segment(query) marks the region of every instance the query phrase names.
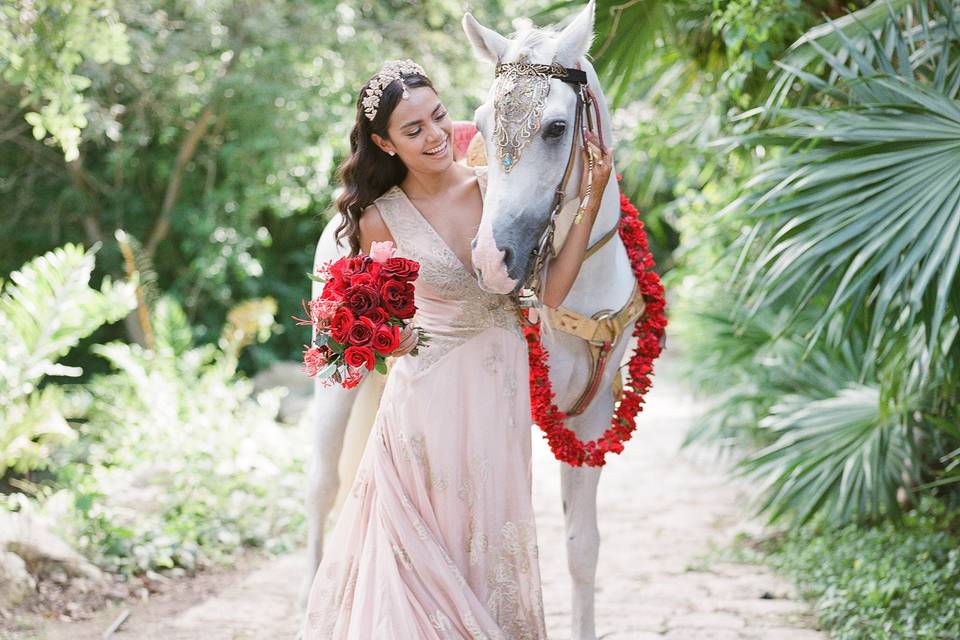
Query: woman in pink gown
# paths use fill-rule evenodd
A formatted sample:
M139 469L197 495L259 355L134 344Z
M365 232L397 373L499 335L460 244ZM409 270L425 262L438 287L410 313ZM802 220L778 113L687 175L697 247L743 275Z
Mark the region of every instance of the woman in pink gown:
M341 168L340 176L346 187L337 204L346 217L341 234L349 238L354 254L376 240L393 240L399 254L422 264L415 294L418 310L413 323L428 332L432 340L415 355L395 359L353 487L334 528L312 586L302 633L304 640L541 640L545 636L535 523L531 501L531 435L526 346L511 298L482 291L469 267L469 240L478 223L486 173L453 164L450 146L451 122L425 75L418 68L390 63L364 87L359 99L357 124L351 137L352 155ZM450 211L473 210L469 221L435 227L402 186L443 185L436 202L450 201ZM455 246L440 234L446 229L461 241ZM371 85L382 90L375 100L369 100Z

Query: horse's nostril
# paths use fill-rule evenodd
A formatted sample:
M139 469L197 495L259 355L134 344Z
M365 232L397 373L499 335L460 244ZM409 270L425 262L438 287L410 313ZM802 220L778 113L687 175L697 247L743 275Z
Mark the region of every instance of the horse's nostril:
M503 259L504 264L508 266L510 265L512 256L512 250L509 248L504 248L503 251L504 252Z

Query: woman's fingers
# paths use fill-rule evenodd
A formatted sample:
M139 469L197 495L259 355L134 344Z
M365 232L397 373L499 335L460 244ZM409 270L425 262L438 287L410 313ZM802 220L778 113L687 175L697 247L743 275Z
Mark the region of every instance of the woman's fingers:
M397 350L394 354L396 356L405 355L415 348L419 338L419 333L415 328L408 324L403 327L400 336L400 343Z

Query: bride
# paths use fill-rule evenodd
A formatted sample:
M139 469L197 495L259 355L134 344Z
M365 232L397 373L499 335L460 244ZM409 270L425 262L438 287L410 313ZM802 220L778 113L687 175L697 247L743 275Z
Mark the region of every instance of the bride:
M313 582L302 632L304 639L386 640L470 639L537 640L545 637L536 534L531 498L531 435L526 346L511 297L481 291L472 268L470 239L475 235L481 216L486 173L453 162L451 118L422 68L409 60L389 62L360 90L350 155L338 172L344 188L336 203L344 219L337 236L349 240L352 254L370 252L372 242L393 241L399 255L419 261L421 268L415 294L418 309L414 322L432 337L416 356L405 355L394 362L349 498L342 509ZM542 301L558 307L577 276L601 197L593 197L552 265ZM595 154L594 185L606 185L611 169L610 154L591 138L589 153ZM406 331L401 349L407 354L416 342L415 331Z

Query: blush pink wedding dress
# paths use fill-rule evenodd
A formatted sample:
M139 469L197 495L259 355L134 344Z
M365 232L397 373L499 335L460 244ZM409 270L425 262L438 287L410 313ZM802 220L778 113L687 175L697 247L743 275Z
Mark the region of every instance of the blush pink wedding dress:
M399 357L390 371L379 409L350 494L337 521L311 589L303 631L303 640L540 640L546 638L531 491L531 434L526 346L509 297L482 292L472 274L397 186L375 201L401 255L421 262L420 278L416 282L417 324L431 334L431 342L416 356ZM485 188L485 169L477 168L481 194Z

